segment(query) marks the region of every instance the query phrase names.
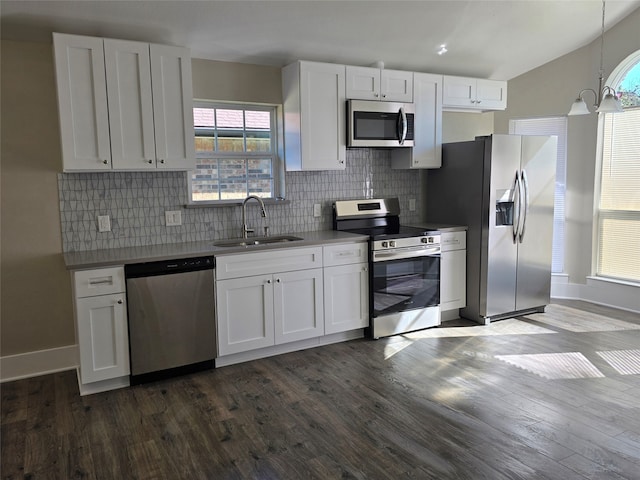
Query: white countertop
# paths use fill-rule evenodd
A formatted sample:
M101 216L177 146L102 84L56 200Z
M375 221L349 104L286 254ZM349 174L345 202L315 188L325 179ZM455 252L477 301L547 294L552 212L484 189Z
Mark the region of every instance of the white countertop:
M289 242L246 246L222 247L214 247L214 242L227 239L181 243L107 249L64 253L64 261L67 269L71 270L103 267L202 256L212 255L217 256L266 250L320 245L334 243L367 241L369 236L331 230L324 231L286 233L293 236L301 237L302 240Z

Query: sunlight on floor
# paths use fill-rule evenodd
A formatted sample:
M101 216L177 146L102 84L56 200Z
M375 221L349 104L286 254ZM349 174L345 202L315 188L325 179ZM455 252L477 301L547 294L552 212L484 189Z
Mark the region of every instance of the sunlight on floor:
M621 375L627 375L640 374L640 350L621 350L617 351L601 351L595 352Z
M551 326L578 333L583 332L615 331L622 330L640 330L640 324L636 324L603 316L597 314L574 309L563 305L552 304L547 306L545 313L527 315L525 318L528 318Z
M527 371L548 379L592 378L605 377L582 353L576 352L568 352L566 353L530 354L514 355L496 355L495 358Z
M506 319L487 325L478 325L463 327L437 327L404 334L401 336L397 336L385 346L385 359L388 359L411 345L417 340L421 339L463 337L472 337L506 335L552 334L558 333L552 330L515 319Z

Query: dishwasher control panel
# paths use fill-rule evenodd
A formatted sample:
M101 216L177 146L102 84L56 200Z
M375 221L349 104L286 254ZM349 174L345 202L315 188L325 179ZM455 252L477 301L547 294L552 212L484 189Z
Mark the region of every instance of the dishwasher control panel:
M201 257L194 257L159 261L140 263L125 265L125 277L130 278L153 275L177 273L210 269L215 269L215 258L212 256L203 256Z

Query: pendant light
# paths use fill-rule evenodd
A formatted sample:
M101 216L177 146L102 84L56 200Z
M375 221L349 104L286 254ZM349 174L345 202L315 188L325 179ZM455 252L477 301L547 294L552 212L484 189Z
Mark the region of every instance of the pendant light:
M622 112L623 110L615 90L609 86L603 86L603 60L605 21L605 1L603 0L602 5L602 19L600 57L599 80L598 92L589 88L581 90L577 98L573 103L568 115L582 115L591 113L588 108L583 96L587 92L593 93L595 102L594 107L596 112L601 113L613 113Z

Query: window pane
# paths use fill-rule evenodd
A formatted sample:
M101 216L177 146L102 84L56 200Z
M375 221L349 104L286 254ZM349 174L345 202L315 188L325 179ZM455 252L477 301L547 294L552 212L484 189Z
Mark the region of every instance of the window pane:
M220 108L216 110L217 128L227 128L238 129L242 130L244 128L243 111L234 109L220 109Z
M195 150L196 154L200 153L215 152L215 140L214 133L210 130L202 130L196 129L195 146Z
M250 159L248 162L248 175L249 193L262 197L269 198L274 196L273 189L273 180L272 163L270 159Z
M199 159L197 163L196 168L192 174L192 196L194 201L202 201L219 200L218 183L218 172L217 161L212 159Z
M194 120L194 127L215 127L215 119L214 114L215 110L212 108L193 108Z
M624 108L638 106L640 106L640 63L638 63L626 74L618 88L621 103Z
M271 152L271 136L269 131L261 132L263 131L246 131L247 138L246 143L248 152Z
M247 193L247 163L245 159L221 159L219 162L220 191L222 200L233 199L242 199L246 197Z
M244 137L242 131L234 130L218 130L218 152L244 152Z
M629 214L624 215L613 212L600 212L600 218L599 233L600 237L599 250L598 275L608 276L631 281L640 281L640 244L637 240L640 236L640 213L636 215Z

